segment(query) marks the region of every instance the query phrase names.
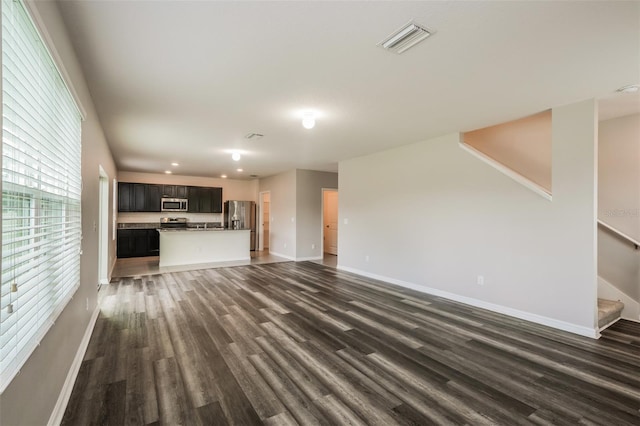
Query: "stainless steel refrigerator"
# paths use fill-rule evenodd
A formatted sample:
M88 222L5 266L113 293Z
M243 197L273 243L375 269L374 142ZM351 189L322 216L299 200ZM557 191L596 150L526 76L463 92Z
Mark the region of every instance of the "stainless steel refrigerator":
M256 250L256 206L254 201L244 201L230 200L224 202L224 227L228 229L250 229L250 250Z

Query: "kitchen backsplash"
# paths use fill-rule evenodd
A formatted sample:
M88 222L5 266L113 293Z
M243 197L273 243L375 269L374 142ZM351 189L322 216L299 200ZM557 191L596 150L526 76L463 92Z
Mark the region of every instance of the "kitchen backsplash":
M220 213L189 213L183 212L135 213L118 213L117 223L152 223L156 222L159 223L161 217L185 217L190 222L222 222L224 216Z

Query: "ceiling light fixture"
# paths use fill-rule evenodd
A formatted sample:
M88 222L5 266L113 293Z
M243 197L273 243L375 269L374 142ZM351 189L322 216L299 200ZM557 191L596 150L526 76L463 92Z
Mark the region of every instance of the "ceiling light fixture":
M171 165L171 166L175 167L180 165L176 162L172 162Z
M241 158L241 154L237 152L233 152L232 155L232 159L235 161L239 161Z
M238 168L237 171L238 172L243 172L243 169L242 168Z
M220 176L222 177L220 178L226 179L227 177L228 176L224 174Z
M617 88L617 92L626 93L635 93L639 91L640 89L640 85L636 84L634 85L630 85L622 87L618 89Z
M311 111L305 111L303 114L302 124L304 128L309 129L310 129L314 128L315 124L315 113Z
M167 170L166 169L165 174L171 174L173 173L169 170Z
M401 28L390 35L388 37L378 44L380 46L387 50L400 54L407 50L421 41L433 34L433 31L427 29L421 25L411 21Z

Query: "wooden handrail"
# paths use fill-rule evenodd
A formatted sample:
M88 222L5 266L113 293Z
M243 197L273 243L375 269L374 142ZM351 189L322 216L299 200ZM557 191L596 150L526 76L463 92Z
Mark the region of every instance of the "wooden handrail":
M612 226L607 224L601 220L598 220L598 225L599 225L609 230L618 235L618 236L634 245L634 247L637 251L640 247L640 242Z

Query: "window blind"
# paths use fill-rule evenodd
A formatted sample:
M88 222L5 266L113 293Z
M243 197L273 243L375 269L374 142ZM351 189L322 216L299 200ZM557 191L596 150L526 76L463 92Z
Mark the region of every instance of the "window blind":
M46 333L80 284L81 210L81 118L74 100L58 71L46 47L21 1L2 0L2 226L0 304L0 393L4 390Z

